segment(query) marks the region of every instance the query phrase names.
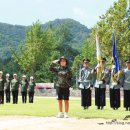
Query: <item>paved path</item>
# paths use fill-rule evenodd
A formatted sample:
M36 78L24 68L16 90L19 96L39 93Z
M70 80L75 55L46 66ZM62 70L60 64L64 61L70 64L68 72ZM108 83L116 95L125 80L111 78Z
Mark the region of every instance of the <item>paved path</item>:
M63 119L65 118L60 119L53 117L35 117L17 116L3 116L5 117L0 117L0 130L99 130L130 130L130 120L122 121L120 120L116 121L101 119L79 119L73 118Z

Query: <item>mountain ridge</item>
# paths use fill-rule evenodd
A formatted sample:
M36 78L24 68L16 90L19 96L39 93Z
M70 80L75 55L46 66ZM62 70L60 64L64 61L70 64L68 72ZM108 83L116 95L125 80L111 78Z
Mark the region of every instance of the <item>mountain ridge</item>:
M26 33L30 26L18 25L14 25L6 23L1 23L0 21L0 59L5 59L11 56L9 49L9 47L15 48L16 50L19 44L24 44L25 39L26 37ZM42 24L42 28L45 29L50 25L54 27L52 28L58 28L65 24L69 29L71 34L72 34L72 39L70 43L70 47L71 46L74 48L81 48L84 40L88 38L91 30L89 29L84 25L83 25L79 22L75 20L69 18L67 19L56 19L52 21L47 22L44 24Z

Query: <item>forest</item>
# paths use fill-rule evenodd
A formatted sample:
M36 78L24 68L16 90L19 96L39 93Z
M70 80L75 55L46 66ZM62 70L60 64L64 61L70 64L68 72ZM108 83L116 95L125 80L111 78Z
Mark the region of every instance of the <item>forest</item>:
M0 61L1 59L0 66L1 70L5 73L9 73L11 74L16 73L20 76L23 74L29 75L33 75L37 82L53 82L54 78L52 74L48 70L49 66L53 60L57 59L61 56L65 56L69 59L70 63L69 64L72 70L75 77L79 68L82 63L82 58L89 58L91 61L92 68L97 64L96 55L96 51L95 38L98 34L100 44L101 46L101 50L102 56L107 58L108 67L111 63L112 53L112 32L115 32L118 53L121 66L123 66L125 58L130 58L130 10L128 7L126 0L119 0L116 2L106 11L106 13L100 16L100 21L96 23L94 27L90 29L76 21L71 19L57 19L53 21L43 24L39 21L34 22L32 25L27 27L18 25L12 25L1 23L0 24Z

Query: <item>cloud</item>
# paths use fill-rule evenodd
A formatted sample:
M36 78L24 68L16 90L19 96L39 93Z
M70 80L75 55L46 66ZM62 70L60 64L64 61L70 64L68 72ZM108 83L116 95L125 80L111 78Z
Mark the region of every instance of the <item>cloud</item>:
M87 18L86 12L82 9L78 7L74 7L76 8L73 8L73 13L79 17L83 18Z

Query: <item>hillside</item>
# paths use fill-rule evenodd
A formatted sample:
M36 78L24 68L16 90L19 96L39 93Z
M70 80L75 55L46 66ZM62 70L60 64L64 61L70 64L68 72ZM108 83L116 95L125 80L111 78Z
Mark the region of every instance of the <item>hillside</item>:
M54 28L59 28L63 26L64 25L66 25L68 28L71 34L72 38L71 43L70 41L70 45L74 48L80 48L82 45L84 40L89 37L90 29L89 29L85 26L76 21L72 19L57 19L53 21L51 21L43 25L43 29L45 29L49 26L47 25L50 25Z
M17 49L18 45L20 44L24 44L26 34L27 26L13 25L2 23L0 23L0 59L5 59L9 57L10 57L9 47L11 47ZM74 20L70 19L56 19L56 20L48 22L42 25L43 29L45 29L50 25L54 28L58 28L65 24L69 30L71 34L72 38L70 42L65 44L70 44L73 48L77 48L81 47L84 40L89 37L90 30L85 26Z
M26 27L18 25L11 25L3 23L0 23L0 59L4 59L11 56L10 55L9 47L13 47L14 49L18 49L17 48L19 44L24 42L25 38L25 36L26 32L25 34Z

